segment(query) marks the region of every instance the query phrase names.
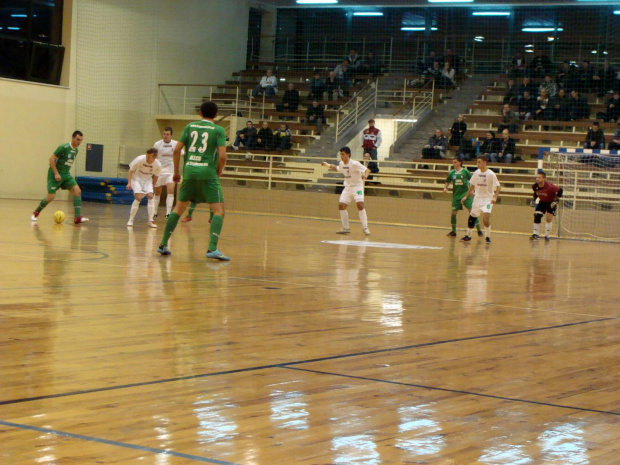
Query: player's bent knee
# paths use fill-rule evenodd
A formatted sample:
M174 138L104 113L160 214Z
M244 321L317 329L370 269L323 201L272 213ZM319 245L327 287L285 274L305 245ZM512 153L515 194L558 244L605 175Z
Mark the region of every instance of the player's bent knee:
M339 210L346 210L348 205L344 203L339 203Z
M470 215L468 219L468 227L469 229L473 229L475 227L476 217L474 217Z
M81 191L79 187L79 186L75 185L71 190L72 194L77 197L81 196Z
M536 224L540 224L543 216L542 212L535 212L534 215L534 223Z
M359 211L365 210L364 209L365 207L363 202L359 202L356 204Z

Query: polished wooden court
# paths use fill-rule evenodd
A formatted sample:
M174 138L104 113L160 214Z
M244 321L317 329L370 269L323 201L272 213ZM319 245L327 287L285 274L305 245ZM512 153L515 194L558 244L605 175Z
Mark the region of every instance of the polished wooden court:
M54 224L51 215L56 208L71 212L68 203L58 202L45 209L36 225L28 220L36 202L1 200L0 291L0 465L67 464L339 464L620 464L620 245L563 240L531 242L523 235L494 234L490 247L477 239L467 245L445 236L447 230L375 225L369 208L372 236L365 237L355 222L350 237L336 236L339 222L231 213L226 218L219 248L233 259L229 264L205 260L208 214L197 210L194 222L178 227L171 244L172 257L160 257L154 252L163 231L146 228L143 206L132 231L125 228L129 207L85 203L83 213L92 219L88 225Z

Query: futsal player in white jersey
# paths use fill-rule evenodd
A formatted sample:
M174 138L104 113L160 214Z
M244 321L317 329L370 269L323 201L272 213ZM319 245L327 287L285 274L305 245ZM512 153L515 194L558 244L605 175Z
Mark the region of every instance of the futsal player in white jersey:
M173 130L172 127L165 127L162 136L163 138L155 143L154 147L158 152L158 159L162 167L162 172L154 186L154 212L153 220L157 219L157 213L160 201L160 197L164 186L166 187L167 196L166 201L166 217L168 217L174 205L174 199L175 185L172 179L174 173L173 160L173 152L178 141L172 139ZM184 155L183 149L181 154Z
M153 184L157 182L159 176L162 170L161 164L157 158L157 149L149 148L146 153L135 158L129 165L127 189L131 189L134 194L134 201L131 208L129 221L126 226L133 226L134 219L138 211L141 200L146 196L148 200L147 206L148 210L148 216L147 225L153 228L158 228L153 220L154 212L154 191Z
M474 194L474 199L468 222L468 226L467 235L460 240L466 242L471 240L474 226L477 218L481 215L485 229L485 239L487 244L491 244L491 231L490 218L493 206L497 202L501 187L496 175L493 171L487 168L487 159L486 155L479 155L477 159L478 170L475 171L470 180L470 188L461 201L463 205L468 197Z
M331 170L341 172L344 176L344 189L341 194L339 201L339 208L342 224L342 228L336 234L350 234L350 229L347 207L354 200L358 209L359 216L364 234L370 235L367 222L367 217L364 205L364 183L371 171L358 161L351 159L351 152L349 147L344 147L339 150L339 154L341 158L339 165L332 165L324 161L322 165L327 167Z

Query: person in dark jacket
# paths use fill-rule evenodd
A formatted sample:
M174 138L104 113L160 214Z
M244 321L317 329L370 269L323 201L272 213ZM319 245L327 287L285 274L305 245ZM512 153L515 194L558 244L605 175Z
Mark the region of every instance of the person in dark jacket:
M594 121L589 129L586 137L586 141L584 142L583 147L587 149L605 149L605 137L603 132L598 121Z
M289 129L285 123L281 123L279 128L273 134L273 146L276 151L282 151L290 149L292 146L292 137L291 133Z
M306 123L316 125L316 134L319 135L321 134L323 126L325 123L325 118L324 107L317 102L317 100L313 100L312 105L307 108L306 115Z
M253 148L257 134L257 131L251 120L246 122L246 127L236 132L236 138L232 146L233 150L239 150L240 145L243 144L247 149Z
M457 120L453 124L450 130L451 137L448 145L455 146L461 146L462 140L464 135L467 130L467 125L464 121L464 115L459 113Z
M445 158L447 151L448 147L448 143L447 139L440 128L436 128L434 135L430 137L427 145L423 148L422 153L422 158L427 159L438 159Z
M376 161L372 160L371 156L369 152L365 152L363 155L363 160L362 164L368 169L369 169L371 174L367 177L367 182L371 182L375 184L381 184L378 182L372 182L373 178L372 173L379 173L380 169L379 171L378 165Z
M514 139L510 138L510 133L508 129L505 129L502 133L502 139L499 140L498 145L498 150L496 154L491 153L491 162L512 163L514 160L514 156L516 149L516 145Z
M258 131L256 139L256 148L268 151L272 149L273 145L273 131L269 128L268 121L263 121L261 129Z
M570 120L574 120L585 119L589 118L590 112L590 107L586 98L580 96L578 90L573 90L571 93L571 98L569 106L569 114Z
M314 76L310 81L308 97L309 101L314 99L318 100L322 100L323 96L323 92L325 91L325 83L321 77L319 71L315 71Z
M280 112L296 112L299 106L300 96L298 91L294 87L294 83L289 83L288 88L285 92L283 96L282 102L276 106L277 110Z
M495 137L495 133L492 131L486 132L486 138L482 142L480 146L480 155L486 155L487 159L490 160L497 159L497 153L499 150L499 145L498 141Z

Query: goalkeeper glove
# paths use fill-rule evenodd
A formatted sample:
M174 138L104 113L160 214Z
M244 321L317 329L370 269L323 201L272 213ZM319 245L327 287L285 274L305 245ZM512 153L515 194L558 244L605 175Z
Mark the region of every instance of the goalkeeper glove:
M553 200L555 201L552 201L550 205L552 209L555 209L556 208L558 204L558 200Z
M532 200L531 199L530 204L531 207L535 207L536 205L536 200Z

